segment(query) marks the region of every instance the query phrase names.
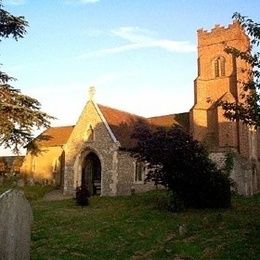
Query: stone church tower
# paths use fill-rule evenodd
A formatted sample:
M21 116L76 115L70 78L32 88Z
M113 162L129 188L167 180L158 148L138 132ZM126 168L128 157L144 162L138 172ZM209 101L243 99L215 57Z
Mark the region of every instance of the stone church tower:
M241 87L238 82L246 79L247 64L240 60L233 58L231 54L227 54L224 50L228 45L244 51L248 49L250 45L249 40L241 28L238 23L234 23L227 28L217 26L209 32L198 29L198 75L195 81L195 104L192 109L191 114L192 126L192 133L194 138L206 144L211 151L224 151L228 147L236 150L248 157L249 155L248 146L245 142L243 127L236 122L231 122L224 118L222 109L216 105L216 102L222 100L231 102L235 102L240 99ZM246 127L245 131L249 130Z
M235 152L237 160L237 168L244 169L239 176L232 176L238 184L249 181L246 186L240 187L240 193L247 194L253 193L258 187L256 174L257 162L257 136L255 130L251 129L240 122L230 121L224 117L222 108L216 105L218 101L222 101L237 102L241 101L242 82L247 82L249 67L245 62L232 56L224 51L225 47L233 47L242 51L246 51L250 46L250 42L244 31L238 23L235 22L226 28L217 25L209 32L202 29L198 30L198 74L194 84L194 95L195 99L194 104L190 112L190 117L191 133L194 138L204 143L210 152L218 157L223 156L227 152L231 151Z

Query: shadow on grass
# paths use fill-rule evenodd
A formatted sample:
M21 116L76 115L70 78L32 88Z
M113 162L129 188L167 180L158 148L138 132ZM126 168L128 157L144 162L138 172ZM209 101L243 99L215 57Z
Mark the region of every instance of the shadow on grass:
M260 211L259 205L260 195L249 198L233 197L233 208L226 210L190 210L180 213L173 213L166 211L164 206L159 206L169 199L166 191L154 191L126 197L91 197L89 206L83 208L76 205L74 200L55 201L49 202L38 200L32 201L35 221L32 236L32 242L31 259L139 259L172 259L177 258L184 259L260 259L259 241L260 235L259 227ZM186 231L181 233L179 229L181 225L186 225Z

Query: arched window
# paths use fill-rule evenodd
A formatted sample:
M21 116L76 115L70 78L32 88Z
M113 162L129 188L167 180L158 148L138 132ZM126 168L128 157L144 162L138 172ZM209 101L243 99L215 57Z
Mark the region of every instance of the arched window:
M214 73L215 77L225 76L225 61L224 57L217 57L214 61Z
M143 182L145 178L146 172L146 164L143 162L136 162L135 165L135 182Z

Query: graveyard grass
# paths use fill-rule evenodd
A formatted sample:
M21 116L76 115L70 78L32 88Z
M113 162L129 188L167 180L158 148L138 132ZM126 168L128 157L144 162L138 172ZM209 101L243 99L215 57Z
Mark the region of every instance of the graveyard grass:
M37 184L32 186L26 185L23 187L19 187L15 184L13 180L8 180L10 181L5 181L3 185L0 185L0 194L1 194L10 189L17 189L22 190L25 194L26 198L31 201L40 199L47 193L51 191L56 187L48 185L43 185Z
M260 259L260 195L247 198L234 196L232 209L224 210L190 210L180 213L170 213L165 209L166 194L163 190L125 197L91 197L89 206L83 208L75 205L75 200L53 201L32 200L34 222L32 234L31 259L175 259ZM180 236L179 225L186 225L186 232Z

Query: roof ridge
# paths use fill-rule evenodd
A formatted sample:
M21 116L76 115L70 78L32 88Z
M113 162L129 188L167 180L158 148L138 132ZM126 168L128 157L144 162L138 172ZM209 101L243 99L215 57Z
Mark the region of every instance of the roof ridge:
M108 106L100 104L96 104L99 106L110 109L115 110L119 112L123 113L137 117L139 117L145 119L146 119L146 117L139 115L129 112L128 112L124 110L122 110Z
M158 117L169 116L173 116L177 115L186 114L190 112L181 112L179 113L174 113L162 115L157 116L147 117L147 119L158 118Z
M75 126L75 124L73 125L59 126L51 126L48 128L46 130L50 128L60 128L73 127Z

